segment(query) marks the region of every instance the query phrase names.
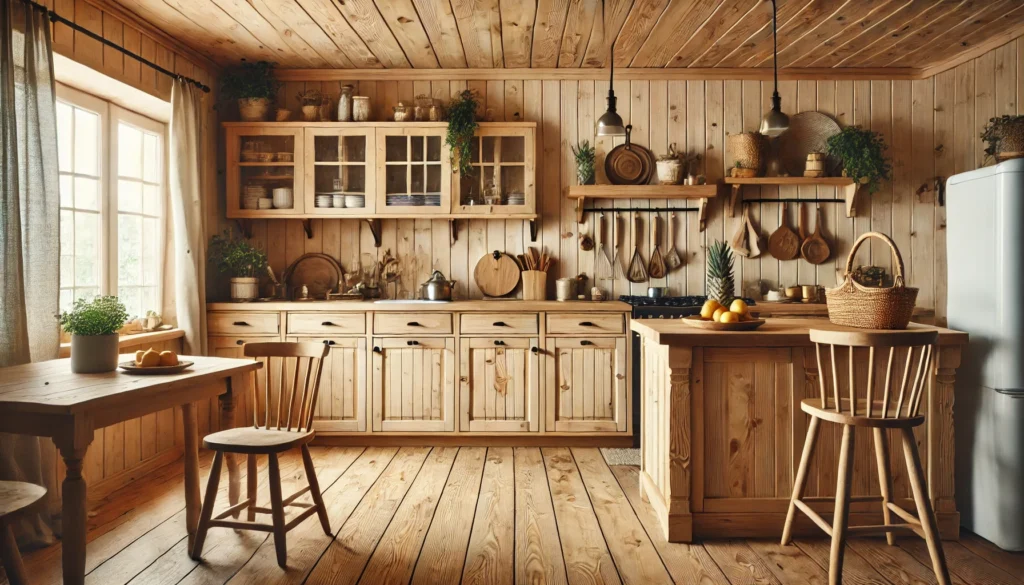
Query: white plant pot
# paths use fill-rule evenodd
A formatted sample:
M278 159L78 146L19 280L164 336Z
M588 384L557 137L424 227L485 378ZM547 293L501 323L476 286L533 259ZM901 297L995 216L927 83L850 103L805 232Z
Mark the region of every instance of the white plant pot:
M656 166L659 183L664 185L679 184L682 174L682 165L680 160L660 160L656 162Z
M76 373L100 373L113 371L117 368L119 353L119 337L117 333L106 335L71 335L71 372Z
M232 301L241 302L254 300L259 297L259 282L258 278L252 277L238 277L231 279L231 297Z

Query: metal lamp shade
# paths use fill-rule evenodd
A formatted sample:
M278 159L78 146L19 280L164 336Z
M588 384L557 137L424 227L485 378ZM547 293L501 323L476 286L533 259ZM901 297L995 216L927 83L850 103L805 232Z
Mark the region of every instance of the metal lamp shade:
M775 137L785 132L789 126L789 116L785 114L778 107L773 107L762 119L759 131L762 134L771 137Z
M624 136L626 133L622 118L613 109L609 109L600 117L597 123L596 132L596 136Z

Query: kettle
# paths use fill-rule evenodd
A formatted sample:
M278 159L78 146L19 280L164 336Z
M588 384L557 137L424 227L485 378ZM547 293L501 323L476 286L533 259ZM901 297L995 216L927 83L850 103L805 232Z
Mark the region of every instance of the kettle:
M452 301L452 289L456 281L447 279L439 270L434 270L430 278L421 285L421 299L425 300L440 301Z

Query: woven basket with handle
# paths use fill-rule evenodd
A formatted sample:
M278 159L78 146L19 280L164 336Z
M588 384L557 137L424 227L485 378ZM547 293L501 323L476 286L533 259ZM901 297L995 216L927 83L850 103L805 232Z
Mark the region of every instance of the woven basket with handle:
M826 290L827 307L830 321L838 325L871 329L905 329L910 321L919 289L905 286L904 275L904 264L900 253L892 239L886 235L876 232L869 232L860 236L853 245L847 260L845 279L838 287ZM885 242L892 251L896 270L893 287L888 288L866 287L854 281L852 276L854 259L859 246L869 238L878 238Z

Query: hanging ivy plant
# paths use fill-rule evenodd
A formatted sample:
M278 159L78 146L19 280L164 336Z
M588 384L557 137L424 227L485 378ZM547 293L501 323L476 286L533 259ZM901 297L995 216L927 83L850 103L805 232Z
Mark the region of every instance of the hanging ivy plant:
M471 150L472 140L478 127L476 116L478 104L478 96L470 90L463 90L450 103L448 109L448 124L446 138L446 143L450 149L451 162L461 175L468 176L472 174L473 170L471 163Z
M842 162L844 175L868 186L869 194L878 191L883 180L891 179L891 166L884 154L887 147L880 133L854 126L848 126L839 133L828 138L827 143L828 154Z

